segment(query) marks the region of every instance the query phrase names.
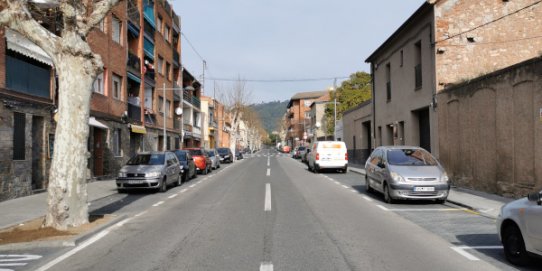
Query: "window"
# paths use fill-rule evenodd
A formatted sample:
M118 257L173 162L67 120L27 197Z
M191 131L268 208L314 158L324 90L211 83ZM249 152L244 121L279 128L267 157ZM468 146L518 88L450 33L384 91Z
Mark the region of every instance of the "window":
M164 111L163 107L164 99L163 97L159 96L159 100L158 103L159 101L158 108L160 113L163 113Z
M26 119L26 115L23 113L14 112L13 125L13 160L25 160L25 135Z
M169 42L170 40L169 36L170 34L170 30L169 26L165 25L164 28L164 33L163 33L165 40Z
M6 88L17 92L21 92L30 95L37 96L48 99L51 99L51 67L20 54L17 53L10 50L6 50L5 63L5 70Z
M122 77L119 76L115 74L113 74L112 79L112 90L113 98L120 100L122 99Z
M121 129L115 129L113 130L112 141L112 148L114 156L120 156L122 155L121 150L120 143L121 145Z
M171 109L170 111L171 104L170 100L166 100L166 115L169 117L171 117Z
M117 43L121 44L121 37L122 27L122 23L117 17L113 16L112 17L112 37L113 41L117 42Z
M97 93L104 94L104 74L103 72L97 76L93 84L93 91Z
M389 62L386 66L386 81L387 79L386 88L386 93L387 101L390 102L391 100L391 67Z
M165 78L169 80L171 80L170 75L170 71L171 67L170 63L166 62L165 74Z
M147 87L145 89L145 98L144 105L146 109L153 109L153 88Z
M422 74L421 55L421 41L418 41L415 45L415 55L414 53L415 59L415 89L419 89L422 88Z
M163 71L164 59L160 56L158 56L158 60L156 69L158 73L163 75Z
M158 16L156 22L156 28L158 31L158 32L162 33L162 17L160 16Z

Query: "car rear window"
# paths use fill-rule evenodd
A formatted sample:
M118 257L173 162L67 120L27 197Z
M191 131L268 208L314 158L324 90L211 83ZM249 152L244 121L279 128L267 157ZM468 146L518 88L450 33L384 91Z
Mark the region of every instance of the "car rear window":
M189 153L194 156L194 155L198 155L199 156L203 155L203 154L202 150L198 149L199 150L189 150Z
M176 151L175 154L177 157L179 161L186 161L187 159L186 160L187 153L184 151Z
M163 154L138 154L130 159L127 163L127 165L163 165L164 163L165 155Z
M396 149L392 150L387 150L387 160L390 165L396 165L403 166L407 165L414 166L436 166L438 163L430 153L422 149Z

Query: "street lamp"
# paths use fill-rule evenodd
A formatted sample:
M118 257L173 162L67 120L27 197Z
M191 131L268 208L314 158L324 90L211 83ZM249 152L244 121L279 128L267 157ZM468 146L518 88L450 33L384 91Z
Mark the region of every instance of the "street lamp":
M336 92L334 94L334 127L333 140L336 141L336 129L337 113L337 109ZM335 91L335 86L329 88L330 91Z

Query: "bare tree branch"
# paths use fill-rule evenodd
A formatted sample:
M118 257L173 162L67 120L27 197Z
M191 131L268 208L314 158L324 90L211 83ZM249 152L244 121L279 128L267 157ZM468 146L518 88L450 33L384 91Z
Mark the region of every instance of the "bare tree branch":
M85 36L89 33L91 29L100 23L105 17L110 10L122 0L100 0L102 1L95 2L92 8L92 13L89 15L83 18L78 26L80 35Z
M3 9L0 13L0 26L4 26L14 30L20 33L41 48L54 60L59 50L60 42L58 37L43 27L35 20L33 18L28 8L28 1L24 0L0 0L0 5Z

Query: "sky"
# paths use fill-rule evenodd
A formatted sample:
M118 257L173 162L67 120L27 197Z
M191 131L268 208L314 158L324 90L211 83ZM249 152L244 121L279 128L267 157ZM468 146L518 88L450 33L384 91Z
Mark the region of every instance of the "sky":
M232 89L234 83L226 80L244 80L252 103L289 100L296 92L315 91L330 89L337 77L337 86L351 74L358 71L370 72L369 65L364 61L419 8L425 0L302 0L169 0L177 15L181 16L182 46L182 60L184 67L201 81L203 77L203 59L206 63L204 91L204 95L209 96ZM292 81L290 80L323 79L316 81Z

